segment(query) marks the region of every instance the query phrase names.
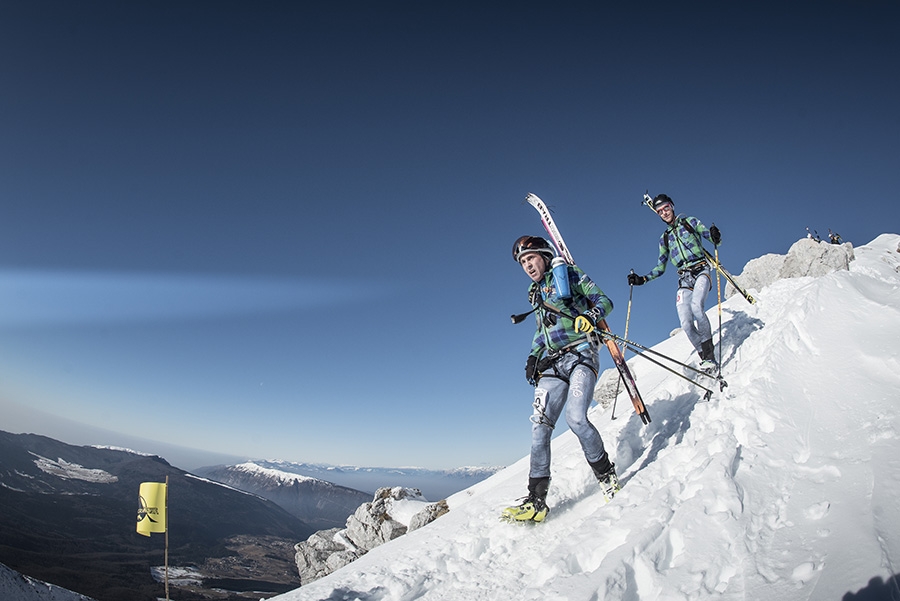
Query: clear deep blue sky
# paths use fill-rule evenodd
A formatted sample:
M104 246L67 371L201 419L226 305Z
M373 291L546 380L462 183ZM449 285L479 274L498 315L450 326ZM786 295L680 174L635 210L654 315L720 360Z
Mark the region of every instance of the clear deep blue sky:
M644 274L654 265L662 222L639 204L644 191L668 193L682 211L722 230L721 259L736 274L750 258L784 252L810 228L824 235L831 228L856 245L900 228L896 195L900 188L900 6L895 2L740 3L679 4L392 2L26 2L0 4L0 396L6 429L50 434L79 443L78 430L45 432L52 416L185 446L255 457L363 465L444 467L509 463L528 453L532 391L522 376L534 322L512 326L508 315L527 310L527 278L509 256L513 239L543 231L523 197L533 191L549 203L576 259L617 305L608 322L620 334L624 329L630 268ZM635 290L629 336L642 344L654 345L676 327L674 273Z

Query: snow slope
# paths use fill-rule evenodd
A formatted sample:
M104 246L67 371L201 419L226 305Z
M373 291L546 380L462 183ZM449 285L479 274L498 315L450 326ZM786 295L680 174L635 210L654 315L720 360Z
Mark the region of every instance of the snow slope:
M4 601L94 601L91 598L58 586L47 583L24 575L10 568L4 564L0 564L0 598Z
M856 250L850 270L819 277L781 280L758 292L756 306L734 296L723 304L724 374L729 386L703 403L701 390L636 356L630 359L653 421L644 427L622 394L614 421L598 406L591 413L617 465L624 488L610 504L604 505L574 436L566 431L553 442L553 479L548 500L553 509L547 521L539 525L509 525L498 522L499 511L525 493L528 457L449 499L451 511L432 524L382 546L330 576L277 597L277 601L338 600L603 600L777 599L781 601L840 599L900 599L896 575L900 570L900 362L897 355L900 336L900 235L886 234ZM681 333L653 348L677 359L697 361ZM709 317L718 324L714 289ZM523 431L530 429L525 408L521 417Z

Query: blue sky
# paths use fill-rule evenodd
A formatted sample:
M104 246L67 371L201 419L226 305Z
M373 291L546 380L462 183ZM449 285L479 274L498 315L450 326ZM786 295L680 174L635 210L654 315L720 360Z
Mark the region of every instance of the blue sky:
M363 465L445 467L507 464L528 453L531 389L522 376L533 324L510 325L509 315L527 310L527 278L510 258L510 246L518 235L543 233L536 213L522 201L532 191L550 204L576 260L617 305L608 321L615 331L624 331L630 268L644 274L653 266L662 222L639 204L644 190L671 195L678 209L722 229L721 261L734 273L760 254L784 252L810 228L860 245L900 225L894 194L900 187L900 45L895 34L900 8L893 2L647 4L615 8L589 2L541 6L467 3L6 2L0 11L0 395L9 430L43 433L81 443L77 423L189 447L253 457ZM635 291L628 337L651 346L677 327L673 273ZM70 420L67 432L49 431L50 416Z

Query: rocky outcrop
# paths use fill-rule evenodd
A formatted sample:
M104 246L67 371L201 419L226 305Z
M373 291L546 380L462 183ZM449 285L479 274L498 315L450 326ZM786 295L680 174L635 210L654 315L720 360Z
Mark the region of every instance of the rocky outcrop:
M780 279L799 277L818 277L839 270L848 270L850 261L854 258L852 243L836 244L817 242L810 239L801 239L792 246L787 255L779 275Z
M357 548L365 552L402 535L407 532L407 526L391 516L390 511L394 502L410 498L423 499L418 489L396 488L381 488L376 493L373 501L362 505L347 519L346 536Z
M344 530L339 528L317 531L304 542L295 545L295 558L302 585L321 578L359 558L364 552L359 551L342 536Z
M736 276L738 282L745 290L760 290L779 279L781 270L785 260L785 255L767 254L750 261L746 264L741 274ZM725 297L729 298L738 292L726 281ZM716 293L714 288L712 294Z
M610 368L603 371L600 375L594 389L593 398L604 409L610 406L613 402L619 389L619 373L617 368Z
M334 528L317 532L304 541L295 545L295 558L302 585L314 581L348 564L378 546L429 523L450 510L445 500L429 504L418 489L398 487L377 489L372 502L364 503L347 519L345 529Z
M408 531L410 532L428 524L445 514L449 512L449 507L445 499L438 502L428 505L412 517L408 526Z
M743 288L759 290L781 279L801 277L818 277L839 270L848 270L850 262L854 259L853 247L851 243L833 244L805 238L793 244L786 255L768 254L748 262L740 275L735 277ZM736 292L729 284L726 288L725 295L729 297Z

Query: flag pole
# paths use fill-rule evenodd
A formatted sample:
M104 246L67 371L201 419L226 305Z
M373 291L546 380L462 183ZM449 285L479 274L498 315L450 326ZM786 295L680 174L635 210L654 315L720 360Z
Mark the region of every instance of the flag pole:
M169 476L166 474L166 495L165 504L166 510L165 515L166 519L165 530L165 546L164 559L165 583L166 601L169 601L169 589L168 560L169 538L169 526L168 497Z

